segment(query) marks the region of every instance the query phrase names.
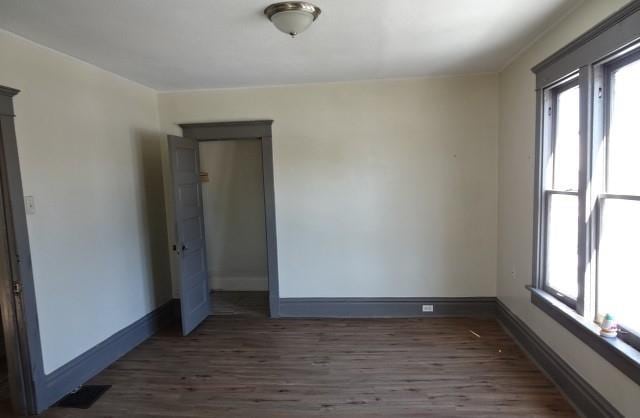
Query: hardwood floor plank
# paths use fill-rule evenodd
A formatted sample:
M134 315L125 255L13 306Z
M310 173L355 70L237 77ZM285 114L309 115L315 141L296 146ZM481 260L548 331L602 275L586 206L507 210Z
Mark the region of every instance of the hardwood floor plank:
M45 417L279 417L576 417L575 412L551 383L536 368L494 321L462 318L404 319L374 319L270 320L257 316L222 315L210 317L190 337L180 337L177 329L165 331L148 340L96 377L91 383L114 385L89 411L53 408L43 413Z
M142 344L96 377L91 383L114 385L90 410L51 408L42 417L129 417L134 418L167 417L193 418L212 417L481 417L576 417L575 413L559 392L520 350L495 321L462 318L274 320L266 319L267 299L263 293L214 293L214 314L188 337L181 337L178 329L165 330Z

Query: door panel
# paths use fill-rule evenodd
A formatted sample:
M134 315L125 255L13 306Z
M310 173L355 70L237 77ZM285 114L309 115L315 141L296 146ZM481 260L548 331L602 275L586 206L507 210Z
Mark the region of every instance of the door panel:
M188 248L189 247L193 247L193 241L198 241L204 239L202 235L202 225L201 218L198 216L186 219L183 222L183 238Z
M180 294L182 326L183 335L187 335L205 319L211 313L209 293L208 272L206 254L201 186L199 180L199 165L198 144L195 140L173 136L168 136L170 165L174 200L176 237L175 250L177 254Z

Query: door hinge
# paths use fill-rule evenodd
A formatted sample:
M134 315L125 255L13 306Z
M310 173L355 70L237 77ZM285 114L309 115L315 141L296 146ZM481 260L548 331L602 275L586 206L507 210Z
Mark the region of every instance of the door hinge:
M14 294L18 295L21 294L22 290L22 286L21 282L13 282L13 290Z

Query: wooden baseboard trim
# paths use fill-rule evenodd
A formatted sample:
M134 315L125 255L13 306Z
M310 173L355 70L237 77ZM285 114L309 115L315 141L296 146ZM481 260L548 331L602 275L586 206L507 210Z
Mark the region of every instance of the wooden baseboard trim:
M128 352L163 328L176 321L179 316L178 300L173 299L105 340L79 356L44 377L43 381L36 383L37 391L37 408L39 413L45 410L74 389L82 385Z
M504 304L496 299L496 318L506 331L541 370L547 375L567 398L582 416L589 417L623 417L623 415L573 369Z
M279 311L280 317L287 318L376 318L409 317L467 316L478 317L495 317L495 297L470 297L454 298L442 297L440 298L281 298L279 304ZM423 305L430 305L434 308L432 312L423 312Z

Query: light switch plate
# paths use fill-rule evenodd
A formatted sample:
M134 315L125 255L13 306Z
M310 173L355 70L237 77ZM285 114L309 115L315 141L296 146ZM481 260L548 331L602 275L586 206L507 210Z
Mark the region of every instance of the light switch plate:
M25 196L24 200L25 204L25 209L27 215L35 214L35 204L34 197L32 196Z

